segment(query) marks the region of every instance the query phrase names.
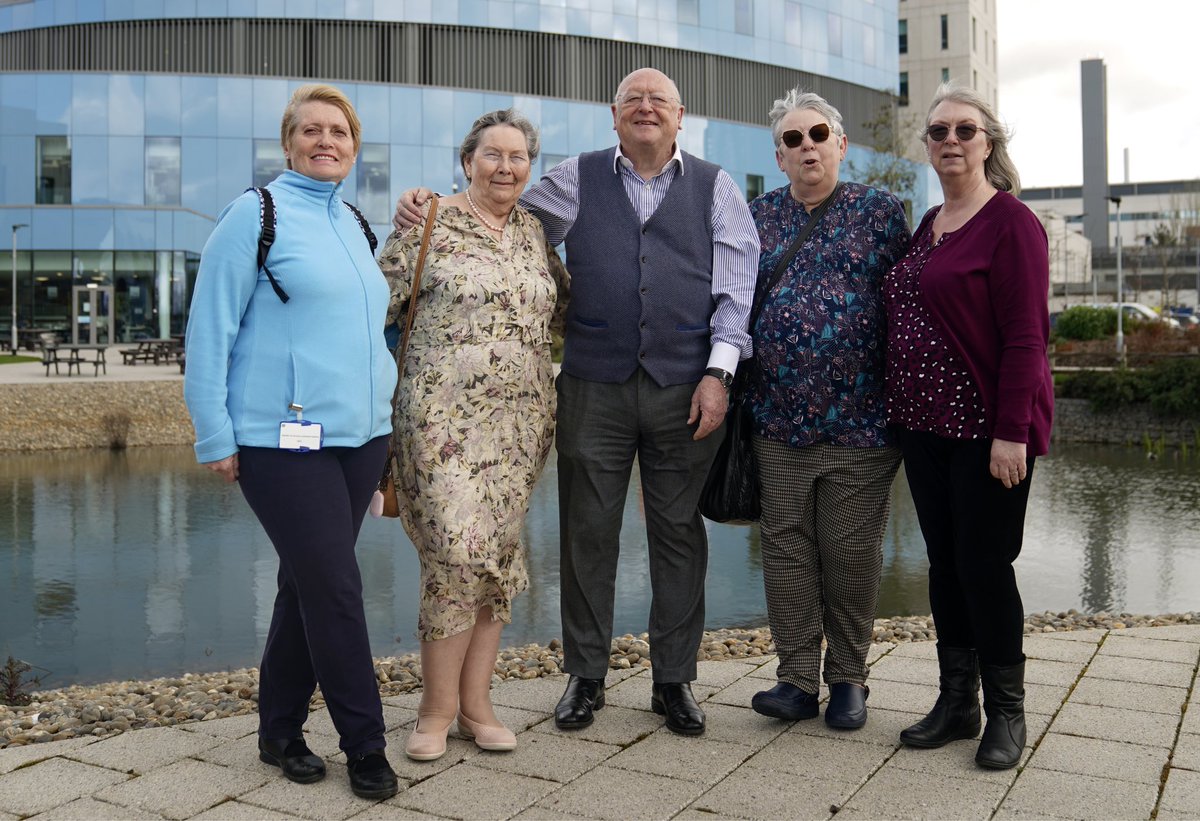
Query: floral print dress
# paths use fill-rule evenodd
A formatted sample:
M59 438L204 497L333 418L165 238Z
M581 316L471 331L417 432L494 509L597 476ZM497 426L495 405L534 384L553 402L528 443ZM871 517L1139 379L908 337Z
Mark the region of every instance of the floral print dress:
M418 638L424 642L448 637L473 627L477 610L488 605L496 619L511 621L511 600L529 584L521 535L531 492L548 458L553 438L555 401L550 350L552 324L560 328L567 297L567 275L554 251L546 245L540 223L521 207L515 208L499 241L468 213L444 202L438 211L417 296L417 307L393 419L400 520L418 552L422 570ZM391 234L378 260L392 291L386 325L402 329L424 225Z

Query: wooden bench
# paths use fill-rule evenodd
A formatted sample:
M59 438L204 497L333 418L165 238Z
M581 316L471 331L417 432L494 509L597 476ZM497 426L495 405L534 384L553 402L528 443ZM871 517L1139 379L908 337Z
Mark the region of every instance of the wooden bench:
M72 368L81 375L80 365L85 360L74 351L67 350L61 355L58 345L43 344L41 347L42 363L45 367L47 378L52 364L56 375L60 375L59 365L66 364L68 368L67 375L70 376Z

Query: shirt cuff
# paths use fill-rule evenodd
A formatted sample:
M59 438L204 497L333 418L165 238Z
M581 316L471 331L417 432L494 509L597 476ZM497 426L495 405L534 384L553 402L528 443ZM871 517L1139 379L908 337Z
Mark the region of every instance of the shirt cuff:
M738 348L727 343L718 341L713 343L708 361L707 367L723 369L731 374L736 374L738 363L740 359L740 352Z

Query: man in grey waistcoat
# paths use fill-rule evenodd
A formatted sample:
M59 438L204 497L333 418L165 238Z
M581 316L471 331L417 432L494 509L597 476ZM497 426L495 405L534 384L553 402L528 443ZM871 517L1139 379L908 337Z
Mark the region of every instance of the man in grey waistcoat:
M689 736L703 733L706 720L691 691L704 623L704 591L708 549L705 527L697 508L700 491L721 439L728 389L739 361L752 353L747 324L757 271L759 239L743 196L726 171L680 150L675 140L685 112L676 84L662 72L643 67L621 81L611 109L619 145L565 160L524 192L520 203L540 218L551 245L565 242L571 289L558 394L557 439L561 537L560 590L567 688L554 713L559 729L585 728L604 704L604 681L609 661L620 528L634 458L638 461L646 516L652 598L649 624L653 685L651 709L664 716L669 729ZM407 193L398 206L396 221L403 228L420 218Z

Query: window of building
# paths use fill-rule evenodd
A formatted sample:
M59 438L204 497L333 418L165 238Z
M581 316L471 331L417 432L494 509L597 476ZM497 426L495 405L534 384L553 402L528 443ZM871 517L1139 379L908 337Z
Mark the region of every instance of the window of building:
M899 81L898 104L901 106L907 106L909 103L909 73L905 71L899 73Z
M66 136L37 136L36 141L36 158L38 173L37 179L36 204L71 204L71 158L70 139Z
M950 71L948 67L941 67L941 82L946 83L950 82Z
M842 18L840 14L829 13L827 17L828 21L828 34L829 52L831 56L842 56L843 52L842 45Z
M681 24L690 25L699 25L699 0L677 0L677 22Z
M539 158L542 165L542 176L556 166L567 159L569 155L544 153Z
M30 327L46 328L60 333L63 338L69 338L70 304L73 281L73 265L70 251L35 251L33 264L34 284L32 299L29 303L29 316L19 317L19 321L27 321Z
M948 14L942 14L940 17L940 29L941 49L946 51L949 47L949 31Z
M971 20L971 30L972 50L973 54L977 52L977 33L976 18L972 17Z
M265 186L272 181L286 169L286 162L281 145L278 140L268 139L255 139L254 143L253 174L253 184L257 187Z
M899 54L908 54L908 28L906 19L899 19L898 24Z
M357 163L357 205L369 222L376 223L390 223L392 208L390 193L390 146L386 144L371 144L363 143Z
M178 206L181 202L181 142L179 137L147 137L145 141L145 156L144 193L146 205Z
M750 174L746 174L746 197L747 201L751 201L764 193L765 182L763 175Z
M739 34L750 35L754 35L754 5L753 0L735 0L734 7L734 14L735 32Z
M788 44L800 46L803 42L803 11L800 3L789 0L785 5L785 13L784 24L785 28L784 39Z

